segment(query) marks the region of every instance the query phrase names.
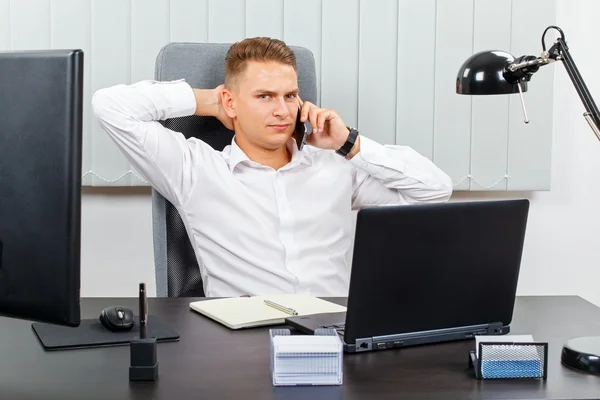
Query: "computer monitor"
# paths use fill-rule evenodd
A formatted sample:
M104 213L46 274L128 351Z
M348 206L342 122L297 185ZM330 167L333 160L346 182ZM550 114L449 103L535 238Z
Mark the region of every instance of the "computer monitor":
M47 50L43 51L16 51L0 53L0 315L76 327L80 322L80 230L82 138L83 56L82 50Z

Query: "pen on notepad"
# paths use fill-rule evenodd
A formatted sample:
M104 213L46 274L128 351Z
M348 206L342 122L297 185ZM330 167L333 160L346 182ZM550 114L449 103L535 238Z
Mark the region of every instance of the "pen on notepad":
M285 307L269 300L264 300L265 304L266 304L271 307L284 312L291 315L295 316L299 314L294 309Z

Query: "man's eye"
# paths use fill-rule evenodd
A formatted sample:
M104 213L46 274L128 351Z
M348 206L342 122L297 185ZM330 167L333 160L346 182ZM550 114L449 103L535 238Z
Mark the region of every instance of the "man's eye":
M260 99L268 99L270 96L267 94L262 94L258 96Z
M287 97L291 99L295 98L298 96L295 94L288 94Z

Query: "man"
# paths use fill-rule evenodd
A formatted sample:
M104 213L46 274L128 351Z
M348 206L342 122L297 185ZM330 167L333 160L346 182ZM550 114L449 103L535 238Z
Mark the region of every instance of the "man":
M164 82L144 81L129 86L121 85L96 91L92 102L95 113L103 127L134 166L156 189L178 209L196 253L207 297L284 293L300 293L318 296L346 296L348 289L353 226L352 210L369 205L403 204L446 201L452 193L452 183L449 177L427 159L409 148L400 146L383 146L348 128L335 110L320 108L299 98L295 55L282 41L266 38L252 38L234 44L228 52L225 63L225 83L213 90L192 89L185 81ZM233 142L220 153L198 139L186 140L183 135L165 128L157 120L190 115L215 116L226 126L235 131ZM300 104L302 122L308 121L314 129L302 151L297 150L293 132Z

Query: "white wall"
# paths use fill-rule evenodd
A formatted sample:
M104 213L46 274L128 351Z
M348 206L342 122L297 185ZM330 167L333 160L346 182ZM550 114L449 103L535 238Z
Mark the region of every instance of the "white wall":
M545 67L554 69L555 81L551 191L545 192L493 192L456 192L452 201L525 197L531 199L531 208L518 292L523 295L536 294L577 294L600 306L600 294L596 283L600 275L600 246L595 242L600 225L600 212L597 207L600 203L600 145L582 117L583 107L562 65L556 64ZM82 274L82 296L135 296L137 283L145 280L153 296L154 290L150 191L145 188L125 188L115 189L85 188L83 197ZM600 58L595 49L600 32L595 16L600 15L600 2L588 0L557 0L557 25L563 29L573 57L592 94L600 95L600 76L594 75Z

